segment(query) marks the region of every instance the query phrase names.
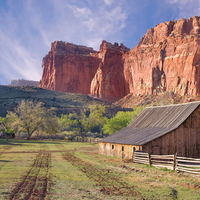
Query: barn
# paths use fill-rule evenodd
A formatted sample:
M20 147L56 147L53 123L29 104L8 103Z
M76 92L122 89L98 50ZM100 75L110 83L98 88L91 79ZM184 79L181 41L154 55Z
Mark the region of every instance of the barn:
M200 101L194 102L181 104L177 104L165 106L151 107L145 108L136 119L132 122L125 128L107 137L100 141L99 146L99 153L106 155L115 156L127 159L131 159L134 151L140 151L157 155L168 155L177 153L178 156L196 158L200 158Z

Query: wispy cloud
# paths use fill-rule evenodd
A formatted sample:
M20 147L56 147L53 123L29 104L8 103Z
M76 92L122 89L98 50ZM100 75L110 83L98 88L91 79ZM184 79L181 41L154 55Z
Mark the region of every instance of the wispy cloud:
M125 10L122 9L122 7L121 3L116 3L112 8L108 8L102 5L102 6L95 10L85 7L79 7L76 5L68 5L68 7L72 10L76 17L78 23L82 24L81 29L83 42L87 44L92 43L94 48L98 50L101 40L106 39L112 36L111 42L117 41L118 43L121 40L120 35L121 31L126 25L127 14ZM107 4L105 5L109 5L113 2L111 1L103 1ZM93 42L89 41L92 40ZM96 40L96 45L95 43Z
M106 5L112 5L113 4L113 0L103 0Z
M166 2L170 4L175 4L173 5L178 7L180 12L178 18L189 18L193 16L197 16L200 15L200 0L166 0Z
M21 45L19 41L13 40L7 35L6 35L0 31L0 39L3 43L2 42L3 47L3 51L0 51L1 67L2 68L1 72L3 71L5 74L5 76L11 78L11 79L22 78L33 80L39 80L41 76L41 70L38 69L38 66L41 66L40 60L36 58L33 57L36 57L30 53L27 49L25 49L23 45Z

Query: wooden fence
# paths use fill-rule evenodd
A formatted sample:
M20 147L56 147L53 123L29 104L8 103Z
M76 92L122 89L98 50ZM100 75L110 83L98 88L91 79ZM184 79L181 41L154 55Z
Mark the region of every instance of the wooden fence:
M185 157L178 157L177 155L176 160L176 171L189 173L193 174L200 175L200 159L189 158Z
M175 155L152 155L148 153L138 152L134 152L133 157L133 162L142 164L146 164L157 167L158 168L165 168L179 172L184 172L197 175L200 175L200 159L191 158L183 157L179 157Z
M151 155L150 158L151 163L149 163L153 166L160 168L166 168L171 170L175 170L175 161L176 163L175 155Z
M101 138L87 137L85 137L84 140L84 142L98 143L100 143L98 142L102 139ZM77 136L71 141L78 142L82 142L82 137L81 136Z
M150 159L148 158L150 158L148 153L139 152L135 152L133 155L133 162L139 163L142 164L150 164Z

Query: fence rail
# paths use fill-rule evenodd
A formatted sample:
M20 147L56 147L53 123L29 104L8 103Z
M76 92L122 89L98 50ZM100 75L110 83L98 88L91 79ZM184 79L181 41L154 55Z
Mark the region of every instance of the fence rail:
M98 143L99 143L99 140L100 142L102 138L87 137L86 137L84 138L84 142ZM74 137L72 141L77 142L83 142L82 139L82 137L81 136L78 136Z
M133 162L144 164L150 164L149 159L149 154L148 153L136 152L133 154Z
M198 175L200 175L200 159L191 158L183 157L179 157L175 155L152 155L148 153L140 152L134 152L133 157L133 162L142 164L146 164L151 165L158 168L165 168L179 172L183 172Z
M176 171L180 172L184 172L193 174L200 175L200 159L189 158L185 157L177 157L176 160Z
M166 169L174 170L174 165L175 161L174 159L174 155L152 155L150 156L151 160L151 165L156 167L163 168L168 168Z

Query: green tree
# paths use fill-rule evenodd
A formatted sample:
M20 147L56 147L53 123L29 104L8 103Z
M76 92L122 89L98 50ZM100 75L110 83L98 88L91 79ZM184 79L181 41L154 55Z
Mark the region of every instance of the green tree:
M24 100L16 107L14 112L8 111L7 118L9 121L9 125L14 131L21 132L27 132L27 139L30 139L34 132L39 131L37 130L51 131L50 134L54 133L58 130L58 126L57 121L51 109L48 109L44 107L42 102L24 101Z
M126 111L127 112L121 111L117 112L117 114L112 118L108 119L103 127L103 129L104 133L111 134L112 134L117 131L120 130L129 125L130 122L139 115L139 114L143 109L143 107L136 107L132 112Z
M9 122L10 121L6 118L0 117L0 123L4 124L5 128L0 130L1 131L6 134L7 140L8 138L9 137L14 137L14 131L8 126Z
M107 117L105 115L106 111L105 113L105 107L101 105L92 105L94 106L90 106L90 112L89 119L92 123L92 124L91 128L98 127L100 131L101 135L102 133L102 128L106 122L107 121Z
M78 119L78 115L75 113L71 113L68 115L64 115L62 114L60 118L58 116L58 122L63 132L64 131L76 131L80 132L79 122Z
M74 114L76 113L71 113L68 115L61 115L61 116L58 120L58 121L61 126L62 130L72 131L76 132L80 132L81 138L82 136L82 141L84 141L85 136L87 132L91 131L95 126L99 126L100 131L103 126L107 118L104 116L105 112L105 106L93 105L88 108L83 109L80 115Z

